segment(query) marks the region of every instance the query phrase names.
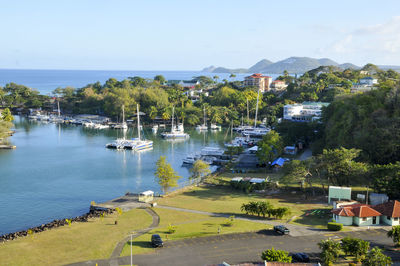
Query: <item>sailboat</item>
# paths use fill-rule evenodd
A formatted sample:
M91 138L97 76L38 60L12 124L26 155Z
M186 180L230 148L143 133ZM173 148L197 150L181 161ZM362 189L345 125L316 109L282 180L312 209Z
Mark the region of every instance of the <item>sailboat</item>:
M208 129L206 122L206 118L205 107L203 109L204 112L203 123L202 125L198 125L196 126L196 130L203 131L207 131Z
M177 124L179 125L175 127L174 124L174 109L173 107L171 126L171 132L165 132L161 134L162 137L168 139L185 139L189 137L189 135L188 134L184 132L184 129L183 124Z
M153 146L153 141L151 140L141 139L141 130L140 119L139 106L137 103L137 121L138 137L131 140L126 143L124 148L133 150L138 151L152 148Z
M124 105L122 105L122 123L120 124L115 125L114 128L117 129L121 129L126 130L128 129L127 122L126 124L125 120Z
M254 127L252 127L245 129L242 131L242 135L251 138L258 138L262 137L270 132L270 130L269 128L265 128L257 127L257 119L259 100L260 94L260 90L258 90L257 102L256 107L255 118L254 123Z

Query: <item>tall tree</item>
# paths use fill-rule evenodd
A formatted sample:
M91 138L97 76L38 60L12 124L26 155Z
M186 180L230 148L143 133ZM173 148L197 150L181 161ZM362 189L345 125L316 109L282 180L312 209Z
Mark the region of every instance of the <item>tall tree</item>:
M160 185L162 189L164 194L171 188L173 187L177 187L178 186L177 181L182 177L177 175L177 174L169 163L167 163L166 158L165 156L160 156L160 157L156 164L157 168L156 173L155 171L155 176L159 185Z
M264 135L261 141L258 142L258 147L257 156L261 162L266 163L272 162L277 156L281 155L281 154L283 150L283 141L282 139L276 131L271 130L268 134Z
M197 160L193 165L193 166L190 170L191 176L194 180L198 180L202 178L211 173L211 172L210 168L208 164L201 160Z
M155 81L159 82L159 84L164 85L166 82L166 80L164 76L162 75L156 75L154 78Z
M356 183L360 181L360 177L363 177L367 172L367 165L364 163L354 161L359 155L361 151L356 149L347 149L343 147L339 149L327 150L323 150L323 153L317 157L323 170L323 174L328 181L330 183L335 185L344 186L344 185L348 186L352 183Z

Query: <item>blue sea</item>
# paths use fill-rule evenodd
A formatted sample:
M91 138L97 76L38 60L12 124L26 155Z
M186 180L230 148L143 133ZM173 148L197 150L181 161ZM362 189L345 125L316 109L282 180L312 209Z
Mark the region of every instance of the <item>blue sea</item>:
M69 86L76 88L80 88L90 83L94 83L98 81L103 83L110 78L114 78L118 80L122 80L130 77L139 76L145 78L153 78L157 75L163 75L168 80L189 80L197 76L203 75L211 77L216 75L219 77L219 81L226 79L230 81L237 80L242 81L247 74L236 74L236 78L230 78L228 73L212 73L196 71L137 71L93 70L27 70L5 69L0 69L0 86L3 86L8 83L13 82L19 84L25 85L29 87L37 89L41 94L49 94L55 89L59 87L63 88ZM276 73L275 75L270 75L274 78L277 77Z

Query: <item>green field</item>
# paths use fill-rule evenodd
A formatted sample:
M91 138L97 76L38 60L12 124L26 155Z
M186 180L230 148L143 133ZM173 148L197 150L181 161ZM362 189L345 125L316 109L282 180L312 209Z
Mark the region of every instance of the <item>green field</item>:
M124 213L120 216L114 214L101 218L92 219L85 223L72 223L71 227L65 226L46 231L36 234L0 244L0 265L62 265L70 263L94 259L109 258L117 243L134 230L148 227L152 222L152 217L144 210L140 209L136 209ZM118 225L113 225L116 218L118 221Z
M291 222L297 222L297 224L311 226L326 226L326 220L332 216L329 215L305 215L315 209L329 209L331 208L323 204L311 202L303 199L302 195L298 194L292 194L289 192L283 192L268 196L254 193L250 194L246 194L240 191L232 189L228 187L204 187L197 187L175 194L172 196L159 199L157 204L189 209L223 214L236 215L243 215L240 209L243 203L246 203L250 201L259 201L264 200L270 202L276 207L288 207L291 211L291 217L285 217L285 221L290 218L296 216L297 221L295 220Z
M215 235L218 234L218 227L220 227L220 234L257 231L272 228L272 226L260 223L240 220L235 219L232 226L226 226L227 218L217 218L206 215L184 212L158 208L153 208L160 216L160 224L159 228L153 230L133 240L133 253L135 254L154 251L150 244L151 234L160 234L164 242L182 239ZM130 255L130 241L125 246L121 255L122 256ZM167 233L169 224L176 227L176 232L172 234Z

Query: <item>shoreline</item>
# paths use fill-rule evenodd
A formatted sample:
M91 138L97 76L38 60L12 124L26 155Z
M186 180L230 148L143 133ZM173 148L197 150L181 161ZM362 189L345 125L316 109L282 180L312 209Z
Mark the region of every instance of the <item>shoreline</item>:
M73 222L88 222L88 219L97 218L104 214L110 214L114 213L115 209L109 208L102 208L96 207L91 206L88 212L82 215L74 217L75 218L56 219L48 223L40 225L41 226L31 227L26 230L23 230L15 232L8 233L0 236L0 244L5 242L14 240L18 238L27 236L30 229L34 233L38 233L59 227L63 226L68 225L67 219Z

